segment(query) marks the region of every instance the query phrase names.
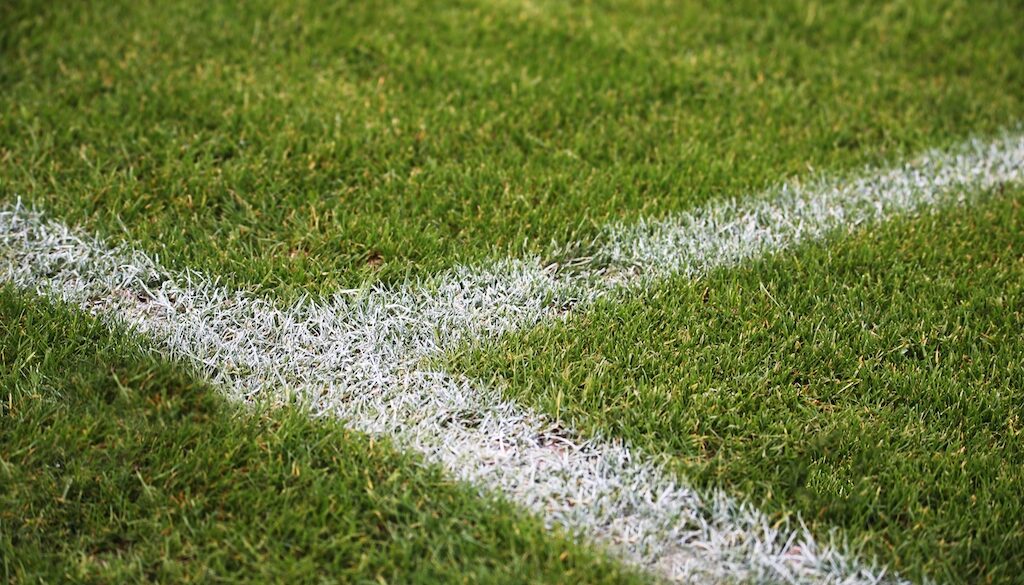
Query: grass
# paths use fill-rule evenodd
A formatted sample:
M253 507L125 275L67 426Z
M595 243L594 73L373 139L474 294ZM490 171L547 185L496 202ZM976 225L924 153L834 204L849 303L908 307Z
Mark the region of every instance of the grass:
M674 279L639 295L605 301L560 323L516 334L451 357L457 369L503 384L510 397L548 412L586 432L622 438L641 449L660 456L697 486L726 488L775 513L799 511L816 533L823 534L838 526L849 540L911 578L931 577L939 582L1014 582L1024 570L1020 551L1024 549L1024 421L1024 340L1024 188L993 194L985 204L896 222L711 274L698 280Z
M0 579L6 583L55 582L306 582L401 583L553 582L622 583L639 581L626 569L547 530L537 520L451 480L411 456L396 453L388 443L349 432L333 421L313 421L293 409L238 409L189 377L178 364L166 363L138 346L134 339L91 318L5 288L0 289Z
M491 0L363 2L11 1L0 3L0 205L22 198L64 221L153 253L172 269L195 269L279 299L407 278L506 255L551 254L563 243L586 240L611 221L654 217L816 173L843 174L1019 123L1024 117L1024 13L1017 2L947 0L833 1ZM743 494L772 512L800 511L818 534L835 528L907 575L956 582L1014 581L1024 571L1022 410L1024 373L1019 363L1024 306L1024 191L1015 188L976 208L903 221L690 280L674 279L633 298L615 298L560 322L452 355L456 369L503 383L509 395L590 432L621 438L660 457L698 485ZM79 314L3 288L0 293L0 563L4 579L30 581L281 581L331 579L358 581L628 581L635 576L500 501L484 498L381 442L285 409L239 410L126 335Z
M68 221L157 253L172 267L198 269L282 297L416 275L507 254L551 252L552 243L587 238L610 220L660 215L724 195L743 195L784 179L817 171L838 173L1018 122L1024 112L1024 15L1014 2L945 1L718 3L612 0L567 4L556 0L362 3L280 2L42 2L15 0L0 6L0 200L22 197Z

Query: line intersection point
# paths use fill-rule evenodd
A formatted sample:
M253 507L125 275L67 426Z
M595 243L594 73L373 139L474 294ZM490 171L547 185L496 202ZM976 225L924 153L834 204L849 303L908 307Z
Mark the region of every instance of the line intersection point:
M897 215L958 202L1024 178L1024 135L1006 133L991 141L972 140L946 152L930 152L902 166L871 172L849 181L818 180L802 186L789 185L750 200L728 201L659 221L609 227L585 254L565 263L545 265L536 259L505 259L483 267L461 267L396 288L377 287L338 294L326 302L303 301L284 308L243 291L228 290L209 277L193 272L171 273L143 252L113 246L17 205L0 213L0 279L49 295L131 327L154 340L171 357L185 362L237 400L299 401L316 416L337 416L357 430L389 436L464 480L499 493L556 524L604 544L631 561L673 579L855 583L899 580L849 555L835 544L819 542L797 523L776 525L763 513L723 493L700 493L619 441L581 438L543 415L502 398L500 389L483 386L456 374L438 371L430 360L469 341L488 339L550 319L610 294L632 294L655 280L674 275L692 276Z

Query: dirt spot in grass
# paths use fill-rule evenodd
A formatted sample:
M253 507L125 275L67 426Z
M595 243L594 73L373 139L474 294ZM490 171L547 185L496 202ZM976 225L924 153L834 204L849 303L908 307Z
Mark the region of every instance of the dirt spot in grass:
M366 265L371 268L377 269L384 263L384 259L380 253L376 252L372 252L366 259Z

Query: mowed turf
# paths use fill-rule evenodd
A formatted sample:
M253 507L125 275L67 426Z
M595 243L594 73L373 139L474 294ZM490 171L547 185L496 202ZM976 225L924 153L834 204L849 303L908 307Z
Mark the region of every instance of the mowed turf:
M750 195L789 178L849 172L1018 124L1024 117L1024 12L1016 2L939 1L718 3L644 1L278 2L45 2L14 0L0 4L0 205L23 199L62 221L154 254L171 269L197 269L225 283L283 299L413 276L512 255L561 253L562 245L595 237L607 222L661 216L721 197ZM775 513L799 511L820 536L834 528L909 577L972 582L1019 580L1024 547L1021 332L1024 297L1023 191L994 194L986 205L865 230L691 281L676 278L636 297L620 296L558 323L452 356L455 371L503 384L510 396L590 432L627 440L702 487L719 486ZM624 569L543 530L538 522L368 438L286 409L239 410L123 334L74 312L7 290L0 293L0 561L5 580L301 580L319 576L357 581L618 581L632 578Z
M348 432L335 421L311 421L298 409L239 409L184 373L181 365L166 363L141 348L137 341L87 316L5 288L0 289L0 580L6 583L239 582L466 583L489 582L641 582L624 568L545 530L540 522L422 465L415 457L397 454L387 442Z
M659 457L698 487L721 487L774 513L798 511L820 537L833 530L908 577L946 582L1015 582L1024 571L1024 375L1024 189L1014 188L984 195L984 203L875 227L692 280L677 278L637 295L622 295L553 324L453 355L454 369L503 385L508 394L588 433L620 438Z
M657 216L720 196L743 196L790 177L817 172L841 173L1017 123L1024 113L1024 13L1016 3L913 0L886 2L670 2L631 0L567 3L560 0L423 2L284 2L92 1L56 3L14 0L0 6L0 197L9 202L20 196L67 221L158 254L173 269L200 269L235 285L253 285L279 297L331 292L338 287L432 272L450 265L527 252L547 254L554 245L591 237L609 220Z

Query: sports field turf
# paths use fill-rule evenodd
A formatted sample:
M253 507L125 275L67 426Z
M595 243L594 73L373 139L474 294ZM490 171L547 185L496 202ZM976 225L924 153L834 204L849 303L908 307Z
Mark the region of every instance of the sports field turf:
M228 405L206 385L193 380L180 366L159 360L122 333L48 302L30 301L7 289L0 292L2 379L6 392L0 429L5 454L0 463L0 544L4 581L47 582L73 581L110 582L310 581L315 574L336 580L424 582L539 581L631 582L628 572L543 530L543 525L503 504L479 498L473 491L395 451L388 442L354 434L329 421L313 421L289 408L249 411Z
M516 397L551 413L579 429L621 437L649 452L668 455L672 465L698 485L725 485L769 509L798 510L816 531L837 527L918 578L1009 581L1017 577L1024 548L1024 371L1020 363L1024 344L1024 190L1015 189L971 210L954 208L926 218L898 222L733 269L720 270L703 279L672 279L635 298L604 302L557 325L528 331L462 357L459 365L475 378L499 377Z
M820 582L888 580L1010 583L1024 576L1024 340L1024 7L1015 1L769 2L610 1L316 2L13 2L0 5L0 573L13 582L83 581L624 582L666 579Z
M286 2L93 2L53 5L17 1L5 8L2 139L4 192L39 202L71 223L84 222L103 235L144 246L173 267L206 270L238 284L259 284L277 294L332 290L372 279L392 280L482 258L548 250L550 243L584 239L612 219L656 216L725 195L740 195L816 171L842 172L1018 122L1024 82L1024 14L1014 2L772 3L754 1L721 5L624 1L569 6L562 2L344 3Z

